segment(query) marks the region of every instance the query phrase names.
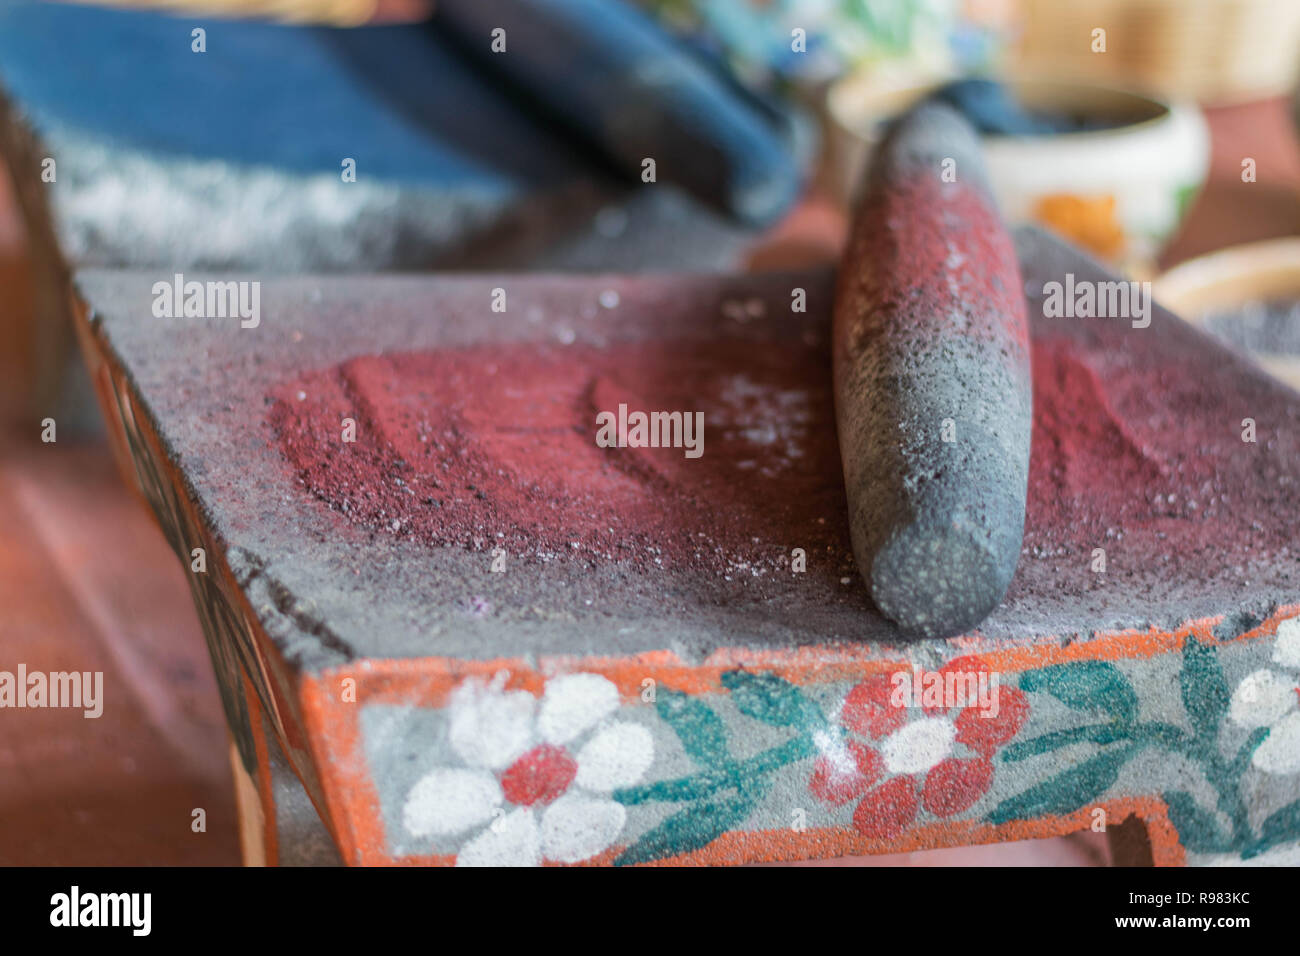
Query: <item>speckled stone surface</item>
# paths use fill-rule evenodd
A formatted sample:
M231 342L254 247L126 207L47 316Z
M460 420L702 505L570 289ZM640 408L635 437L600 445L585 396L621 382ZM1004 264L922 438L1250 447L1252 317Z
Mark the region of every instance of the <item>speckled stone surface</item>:
M797 463L807 479L803 494L825 496L825 511L792 528L791 503L766 500L762 476L731 488L735 506L750 509L754 536L726 557L746 573L699 575L693 567L635 572L586 552L550 560L512 551L509 574L488 576L496 530L485 527L478 547L450 547L350 521L308 491L280 452L270 421L277 389L358 356L532 342L560 353L573 346L590 377L599 377L601 349L624 343L672 342L684 356L705 343L730 342L731 356L694 374L743 375L745 349L776 344L800 373L801 405L785 412L803 442L832 430L828 351L830 276L672 279L505 277L370 280L290 279L264 284L261 326L243 331L236 320L155 319L150 316L152 274L84 273L78 284L94 310L96 326L159 421L161 434L248 587L292 594L276 614L290 654L310 666L369 656L479 656L507 648L535 653L634 653L668 647L690 660L731 645L789 647L840 641L897 644L901 636L872 607L852 570L840 476L833 454ZM1167 626L1232 605L1260 614L1296 581L1300 555L1291 545L1288 510L1295 495L1298 403L1293 394L1159 309L1147 330L1120 321L1045 319L1031 300L1038 394L1029 513L1022 559L1006 601L978 630L999 643L1146 625ZM1031 284L1056 270L1095 268L1052 241L1041 237ZM803 545L809 555L807 574L789 573L790 550ZM792 287L808 291L808 313L790 313ZM1241 420L1256 419L1259 442L1243 444ZM509 292L507 313L490 311L494 288ZM1105 575L1090 571L1095 546L1108 551ZM312 639L311 620L325 622L333 640ZM672 363L673 352L655 351L646 362ZM491 614L466 613L467 602L491 605ZM572 428L596 430L576 408ZM600 306L604 291L618 294L615 309ZM762 305L755 319L743 310L754 299Z

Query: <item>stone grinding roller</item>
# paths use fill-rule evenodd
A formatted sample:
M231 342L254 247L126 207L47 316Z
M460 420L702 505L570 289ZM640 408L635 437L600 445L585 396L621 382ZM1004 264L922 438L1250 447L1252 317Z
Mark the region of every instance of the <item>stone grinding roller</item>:
M874 156L840 270L834 304L833 360L837 423L855 558L877 607L908 636L947 638L975 628L1003 599L1017 565L1024 529L1032 419L1031 369L1025 299L1015 251L991 195L975 130L951 108L926 102L895 122Z

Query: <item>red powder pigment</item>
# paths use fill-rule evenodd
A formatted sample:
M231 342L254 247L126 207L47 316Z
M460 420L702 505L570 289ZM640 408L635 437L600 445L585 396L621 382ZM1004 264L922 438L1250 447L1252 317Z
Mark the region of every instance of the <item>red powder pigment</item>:
M621 560L642 568L701 568L727 575L762 576L788 565L791 548L807 549L810 567L853 575L827 354L796 344L677 342L598 349L527 344L363 357L305 376L273 392L270 420L292 469L305 487L332 510L377 533L534 559ZM1186 349L1173 356L1145 339L1133 342L1137 363L1103 383L1083 346L1063 335L1034 342L1034 425L1025 542L1013 595L1024 586L1027 562L1059 569L1031 579L1058 592L1093 588L1095 575L1078 575L1094 548L1107 547L1118 574L1195 580L1227 563L1286 551L1287 523L1267 521L1267 515L1294 508L1294 484L1284 456L1241 444L1224 403L1275 419L1279 393L1224 372L1218 351ZM635 411L704 412L704 456L689 460L680 448L599 448L595 441L598 411L616 412L620 403ZM356 443L340 441L344 418L357 420Z
M530 344L360 357L289 384L274 393L271 422L300 481L331 508L370 528L423 541L551 560L562 556L630 560L641 566L698 566L757 576L788 563L791 548L837 550L849 561L826 354L801 345L666 343L597 349ZM598 412L617 412L621 403L630 411L704 412L703 455L688 459L683 448L603 448L596 445ZM340 442L343 418L356 419L356 443Z
M1245 445L1239 438L1240 408L1251 410L1274 427L1295 413L1282 405L1283 392L1257 378L1248 379L1224 368L1222 352L1206 347L1176 352L1170 344L1148 337L1130 347L1135 363L1103 381L1080 346L1064 338L1038 340L1033 349L1034 417L1025 544L1020 566L1033 559L1057 559L1062 567L1086 566L1092 548L1104 548L1115 562L1108 576L1170 581L1192 587L1232 565L1289 553L1289 523L1267 520L1269 515L1295 510L1293 466L1285 453L1270 453L1269 445ZM1098 586L1096 575L1071 575L1066 590Z
M1092 369L1081 362L1070 347L1038 347L1033 354L1035 409L1028 510L1035 518L1033 525L1041 534L1069 540L1097 540L1105 537L1105 526L1119 524L1126 515L1131 519L1150 518L1150 510L1144 507L1144 498L1133 493L1147 490L1164 492L1165 482L1152 450L1144 450L1142 440L1129 432L1106 400L1105 392Z

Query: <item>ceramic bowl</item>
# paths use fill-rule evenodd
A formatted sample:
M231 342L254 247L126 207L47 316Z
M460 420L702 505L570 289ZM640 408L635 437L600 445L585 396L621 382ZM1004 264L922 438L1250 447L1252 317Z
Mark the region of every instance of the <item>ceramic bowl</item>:
M1204 119L1194 105L1162 102L1134 93L1080 84L1018 78L1007 82L1016 98L1031 109L1056 110L1113 121L1121 124L1104 130L1045 135L984 137L986 161L992 186L1004 217L1011 223L1034 222L1050 228L1114 264L1150 263L1177 226L1206 177L1210 145ZM827 91L826 110L830 129L826 181L839 200L850 203L872 149L889 119L934 89L940 81L907 84L878 80L864 74L841 79Z

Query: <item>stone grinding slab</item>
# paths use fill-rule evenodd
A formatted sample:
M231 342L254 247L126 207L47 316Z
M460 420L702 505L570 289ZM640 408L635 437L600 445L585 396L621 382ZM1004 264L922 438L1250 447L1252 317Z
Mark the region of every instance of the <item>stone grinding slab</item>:
M83 272L83 345L131 469L182 556L204 546L209 570L192 576L220 675L245 698L226 702L239 738L242 706L266 714L348 862L555 860L718 862L834 855L1047 835L1085 826L1090 805L1146 818L1162 861L1181 862L1193 848L1170 808L1205 801L1207 788L1132 736L1075 725L1090 708L1111 709L1119 724L1155 713L1172 723L1226 719L1228 693L1262 661L1291 661L1280 627L1295 613L1299 397L1159 308L1145 330L1117 320L1043 319L1042 283L1065 275L1102 281L1101 269L1040 232L1018 234L1032 328L1035 416L1024 552L1006 599L977 632L947 641L906 641L874 609L853 569L829 390L830 275L668 278L508 276L265 281L260 327L242 331L237 321L151 318L153 274ZM945 667L1004 675L1002 721L949 719L881 706L881 682L898 669ZM705 412L704 456L691 461L678 449L597 449L595 411L619 406ZM1274 819L1266 847L1259 827L1287 809L1272 778L1287 770L1292 738L1278 732L1263 783L1233 781L1250 799L1241 832L1203 836L1197 852L1264 853L1296 828ZM1103 749L1079 779L1058 780L1081 760L1065 743ZM1033 731L1067 736L1007 757ZM807 291L807 313L791 312L793 289ZM341 441L342 418L357 422L356 443ZM507 312L492 313L493 289L506 290ZM1242 419L1254 419L1258 442L1242 442Z

